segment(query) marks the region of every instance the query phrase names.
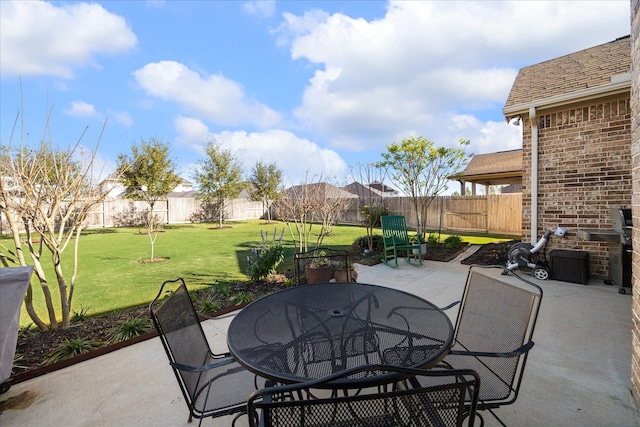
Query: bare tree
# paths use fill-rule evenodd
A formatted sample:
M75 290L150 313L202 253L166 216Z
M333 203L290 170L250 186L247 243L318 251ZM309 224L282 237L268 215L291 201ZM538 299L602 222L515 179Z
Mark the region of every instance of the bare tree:
M72 302L78 271L79 241L87 220L93 211L107 196L108 190L102 189L98 182L99 174L94 173L95 158L102 132L94 151L86 152L80 144L82 135L76 145L60 151L50 143L45 143L46 136L50 135L48 118L45 127L45 133L39 145L34 150L24 146L22 142L14 150L11 140L0 157L0 206L11 231L15 252L4 245L0 245L0 257L7 266L9 260L23 266L30 265L24 250L28 253L45 299L49 320L48 326L33 307L33 290L30 283L25 298L25 308L34 324L42 331L70 326L70 317ZM59 322L48 281L43 266L48 256L53 267L59 292L61 321ZM72 248L72 265L70 273L63 268L62 258L67 248Z
M382 191L378 191L371 186L374 184L379 184L383 187L387 174L387 168L375 163L359 163L350 169L354 182L347 186L347 190L358 195L359 209L360 213L364 215L362 222L366 229L367 237L367 242L369 251L373 251L373 231L375 227L380 226L380 216L388 212Z
M321 246L325 236L331 233L332 228L351 200L348 193L327 182L323 182L321 176L311 182L307 173L302 184L292 186L283 190L275 206L278 217L286 222L292 237L297 244L299 252L307 252L312 241L312 230L314 224L320 224L320 229L316 236L314 244L315 249Z
M276 212L279 218L285 221L290 232L293 240L297 244L299 252L304 252L308 251L313 223L313 215L319 207L320 199L317 194L318 187L310 184L308 172L300 185L295 185L283 190L275 206Z
M316 246L320 246L322 238L332 234L334 225L336 225L339 218L343 215L350 203L356 196L338 187L337 183L323 182L317 185L318 208L315 214L315 219L320 219L321 227L321 234L318 236L319 242Z

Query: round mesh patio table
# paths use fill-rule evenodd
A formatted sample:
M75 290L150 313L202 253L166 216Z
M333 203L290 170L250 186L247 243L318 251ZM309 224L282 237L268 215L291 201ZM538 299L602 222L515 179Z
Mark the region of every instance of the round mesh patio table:
M236 315L229 326L227 339L230 352L239 363L258 375L279 383L294 383L323 377L348 368L370 364L383 364L427 369L438 363L447 353L452 343L453 327L447 315L432 303L413 294L389 288L359 283L326 283L292 287L266 296L249 304ZM340 381L347 383L361 383L384 382L385 378L348 378Z

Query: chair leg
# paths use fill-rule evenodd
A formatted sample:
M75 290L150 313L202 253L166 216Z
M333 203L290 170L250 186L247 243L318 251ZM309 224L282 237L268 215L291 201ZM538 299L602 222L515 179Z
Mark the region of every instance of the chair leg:
M506 425L495 413L492 409L487 408L487 411L504 427L506 427Z
M235 427L235 424L237 420L241 417L245 415L249 416L248 413L244 412L239 412L241 413L236 414L233 419L232 422L232 427Z

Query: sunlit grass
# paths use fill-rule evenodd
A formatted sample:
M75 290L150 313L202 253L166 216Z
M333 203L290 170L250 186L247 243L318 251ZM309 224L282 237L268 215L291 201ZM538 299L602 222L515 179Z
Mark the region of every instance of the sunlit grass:
M247 281L247 256L261 242L260 230L271 233L277 228L277 236L284 229L285 260L277 270L282 273L293 266L294 240L286 225L280 221L266 224L264 220L246 221L231 221L226 224L229 228L217 229L215 224L191 224L167 226L157 239L155 249L155 258L166 258L164 262L144 263L139 262L150 257L150 244L148 236L139 234L138 228L120 228L87 230L80 240L79 270L72 302L72 310L82 310L83 316L93 316L148 304L155 297L162 282L169 279L184 278L190 290L229 285L241 281ZM333 235L324 237L323 245L337 249L349 249L356 238L366 235L364 227L350 226L335 226ZM34 275L32 282L35 308L45 323L48 318L40 285ZM59 318L59 295L55 276L45 253L43 263ZM462 236L464 241L473 244L481 244L510 239L482 236ZM71 253L69 249L62 261L67 280L71 277ZM24 309L21 315L21 324L26 325L32 322ZM311 238L316 239L319 226L314 225ZM12 244L6 235L2 237L4 245ZM442 234L441 242L449 235Z

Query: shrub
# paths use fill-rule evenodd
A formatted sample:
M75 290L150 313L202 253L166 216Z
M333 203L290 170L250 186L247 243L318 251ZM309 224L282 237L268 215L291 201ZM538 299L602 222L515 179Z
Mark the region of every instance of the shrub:
M284 233L284 227L278 240L276 237L276 230L274 227L273 240L269 243L265 237L265 233L261 232L262 243L259 248L251 249L255 257L247 256L248 266L248 276L253 282L267 277L275 273L277 268L284 261L284 249L281 243Z
M56 347L52 349L47 358L45 363L55 363L79 355L87 353L95 349L100 348L103 344L100 340L81 338L77 338L73 340L67 339Z
M382 259L382 255L380 254L373 254L372 256L358 259L357 262L361 264L370 266L375 265L380 263Z
M461 247L462 247L463 243L462 238L459 236L455 235L451 235L444 240L444 244L445 248L450 249L457 249Z
M218 283L213 286L213 291L215 295L219 297L224 299L228 297L231 293L231 288L229 284L227 283Z
M241 292L232 296L229 300L237 306L238 305L242 305L240 304L251 302L253 299L251 295L246 293Z
M149 319L141 317L133 317L135 318L126 319L121 321L110 331L109 340L113 342L118 342L130 339L143 334L149 331L151 326L149 320Z
M381 227L381 222L380 217L389 214L389 210L388 207L372 206L366 205L361 208L361 214L365 216L365 220L363 220L363 225L371 227Z
M439 243L439 239L438 235L432 234L430 234L427 239L426 241L427 247L437 247Z
M200 312L205 313L213 313L221 309L221 304L212 297L210 296L206 296L199 300L198 303Z
M27 366L23 365L24 360L24 356L21 354L16 352L14 355L13 363L12 365L12 369L27 369Z
M381 253L384 249L384 244L383 237L375 233L372 237L372 253ZM356 239L352 245L352 247L357 247L363 250L368 248L368 236L361 236Z
M82 323L88 320L90 316L89 317L88 312L90 307L85 307L81 305L80 311L76 311L74 310L70 320L71 325L72 324L77 324Z

